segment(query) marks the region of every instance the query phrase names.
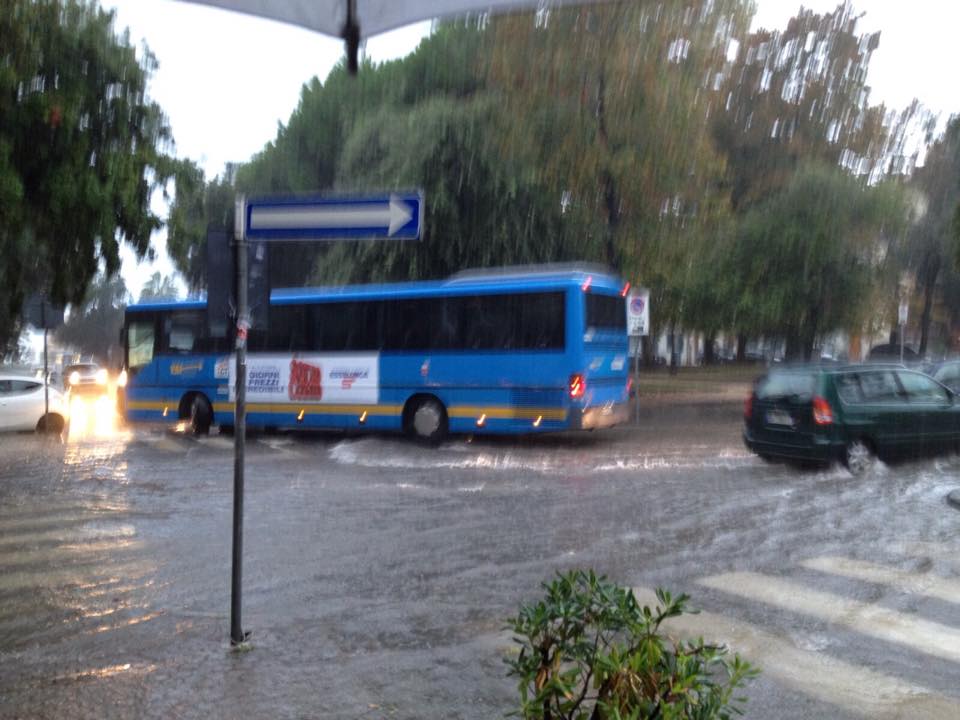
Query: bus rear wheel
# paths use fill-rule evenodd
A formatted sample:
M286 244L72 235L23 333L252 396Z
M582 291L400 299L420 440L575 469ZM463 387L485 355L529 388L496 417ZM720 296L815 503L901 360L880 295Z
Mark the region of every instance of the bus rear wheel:
M448 428L448 422L446 410L441 402L432 396L427 396L413 399L408 413L407 426L408 433L420 441L430 444L437 444L445 438Z

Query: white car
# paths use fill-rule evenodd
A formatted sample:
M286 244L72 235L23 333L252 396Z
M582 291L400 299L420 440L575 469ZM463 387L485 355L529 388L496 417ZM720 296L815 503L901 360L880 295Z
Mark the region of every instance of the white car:
M53 386L48 386L49 394L49 415L45 418L45 399L43 381L27 375L0 376L0 431L35 430L48 430L59 433L64 427L67 415L65 402L63 394Z

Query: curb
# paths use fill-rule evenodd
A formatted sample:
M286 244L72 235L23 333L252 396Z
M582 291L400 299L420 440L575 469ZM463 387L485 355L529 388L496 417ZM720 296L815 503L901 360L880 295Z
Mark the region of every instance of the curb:
M950 492L947 496L947 502L955 508L960 510L960 489L957 489Z

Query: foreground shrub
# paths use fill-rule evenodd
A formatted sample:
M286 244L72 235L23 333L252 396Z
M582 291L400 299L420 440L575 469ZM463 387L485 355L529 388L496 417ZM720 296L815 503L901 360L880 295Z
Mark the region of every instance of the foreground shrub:
M684 642L660 634L660 624L687 611L688 595L673 596L660 588L656 593L659 603L655 609L639 605L633 593L589 572L574 570L543 586L547 596L535 604L522 606L508 626L520 648L519 656L507 660L511 675L517 678L521 705L514 714L526 719L561 720L637 720L649 718L705 720L730 718L746 700L733 693L759 671L735 655L731 660L725 647L705 644L702 639Z

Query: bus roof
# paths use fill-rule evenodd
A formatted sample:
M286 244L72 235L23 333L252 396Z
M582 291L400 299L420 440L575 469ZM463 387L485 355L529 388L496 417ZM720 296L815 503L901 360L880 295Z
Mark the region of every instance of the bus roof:
M208 305L206 300L189 299L191 300L164 300L150 301L128 305L126 311L142 311L175 310L204 309Z
M271 291L271 303L280 305L336 299L343 300L390 297L397 298L469 294L473 292L546 290L586 285L589 279L590 288L619 293L623 290L623 282L602 266L582 264L558 264L554 265L522 266L462 271L442 280L294 288L278 288ZM188 300L184 301L161 301L136 304L127 307L127 311L148 311L205 308L206 300Z
M601 269L592 273L585 269L573 270L548 270L540 272L507 272L503 271L459 273L444 280L357 285L274 289L271 295L271 301L278 304L291 304L304 301L332 299L349 300L388 296L399 298L405 297L439 296L452 294L459 295L495 290L510 291L546 290L574 286L584 286L589 278L591 287L617 293L622 291L622 281Z

